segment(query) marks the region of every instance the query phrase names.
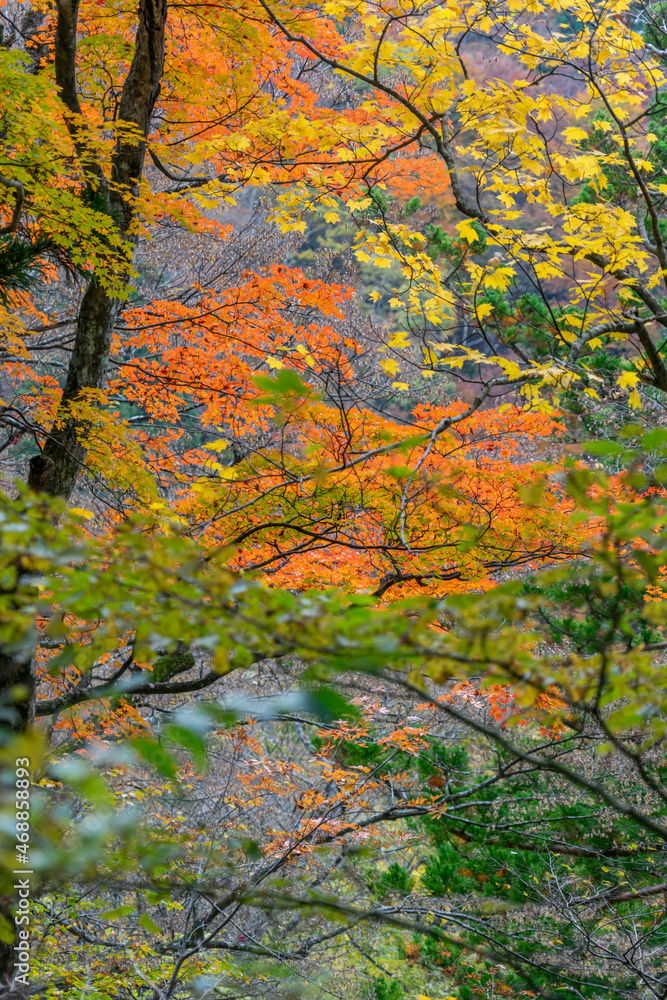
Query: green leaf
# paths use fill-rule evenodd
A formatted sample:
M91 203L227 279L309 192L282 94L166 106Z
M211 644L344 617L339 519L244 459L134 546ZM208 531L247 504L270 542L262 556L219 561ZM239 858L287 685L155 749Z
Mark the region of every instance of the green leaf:
M652 450L663 447L667 443L667 429L658 427L656 427L643 436L641 444L645 450Z
M587 442L584 446L586 452L595 455L612 455L617 456L626 453L626 448L618 443L609 441L594 441L592 442Z
M292 394L299 396L309 395L311 391L302 381L297 372L284 367L275 378L263 375L254 376L253 380L257 387L264 390L268 395L262 399L271 399Z
M144 913L139 917L138 924L145 930L154 934L161 934L162 932L160 928L153 921L148 914Z
M541 479L527 486L520 488L517 492L522 501L529 507L537 507L542 504L546 485L546 479Z
M657 578L662 562L657 556L638 550L633 553L634 558L639 563L652 585Z
M359 714L358 709L336 691L323 685L310 693L310 700L312 704L311 710L325 721L333 721L346 716L356 718Z
M84 760L77 758L55 763L49 768L50 774L54 779L74 789L95 805L110 805L113 800L110 792L100 774Z
M134 912L135 908L133 905L124 905L104 912L99 915L99 918L105 920L113 920L130 914Z
M141 737L138 737L131 740L131 744L143 759L153 767L158 773L172 781L176 781L176 768L173 759L159 743L153 740Z
M261 850L257 843L253 840L249 839L242 842L241 847L251 861L257 861L262 859L263 855Z
M190 753L197 767L202 771L206 766L208 761L207 748L206 743L200 732L196 732L193 728L189 727L184 723L180 724L172 724L165 728L163 732L164 736L181 746Z

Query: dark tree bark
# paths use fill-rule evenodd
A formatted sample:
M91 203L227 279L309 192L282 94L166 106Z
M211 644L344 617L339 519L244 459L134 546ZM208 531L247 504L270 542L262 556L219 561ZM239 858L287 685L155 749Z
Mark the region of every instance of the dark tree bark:
M79 157L90 178L91 189L103 196L106 210L115 221L120 235L127 241L134 211L132 198L138 191L143 172L148 132L163 73L167 8L166 0L139 0L138 21L133 59L123 87L119 108L119 121L132 126L132 136L127 129L118 140L111 162L111 181L107 183L101 165L94 162L88 149L76 82L77 27L79 0L57 0L57 23L55 37L55 76L66 111L67 123ZM86 426L71 415L69 407L86 389L100 389L104 387L114 324L120 304L93 276L84 294L78 318L74 346L63 392L60 415L48 437L42 453L31 460L28 484L37 491L68 499L76 484L86 456ZM33 658L0 647L0 725L5 731L24 732L34 721L35 687ZM12 945L0 941L0 997L21 995L13 989L15 953ZM0 894L0 913L13 927L12 898Z
M68 113L68 125L81 159L93 175L95 185L104 196L107 211L117 222L120 235L127 239L133 216L132 196L137 194L142 176L151 117L159 93L163 70L167 9L166 0L140 0L134 56L123 87L119 108L119 122L133 126L137 137L128 138L126 132L117 142L111 165L111 182L107 184L99 165L89 162L84 128L79 118L81 110L76 85L76 30L79 0L58 0L55 60L56 81ZM62 412L87 389L100 389L104 386L114 325L120 302L93 278L86 289L79 312L75 340L61 403ZM56 496L68 498L76 484L86 453L86 427L73 417L67 416L61 426L54 426L43 450L43 457L54 463L49 477L39 482L30 475L28 484Z

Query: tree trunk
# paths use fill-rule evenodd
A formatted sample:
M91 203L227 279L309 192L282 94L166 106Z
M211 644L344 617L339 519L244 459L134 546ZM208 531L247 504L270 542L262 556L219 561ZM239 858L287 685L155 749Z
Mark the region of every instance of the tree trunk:
M163 71L167 9L166 0L140 0L134 54L123 89L119 106L119 120L133 126L137 138L118 140L111 162L111 180L107 184L102 166L93 162L87 145L76 83L77 24L79 0L57 0L57 21L55 37L55 75L65 109L68 127L79 156L94 177L96 189L104 194L108 213L117 221L119 234L127 240L133 218L133 196L137 195L142 175L151 116L158 96ZM42 453L31 458L28 482L34 490L66 498L71 495L86 459L86 425L71 415L70 406L87 389L100 389L104 387L114 325L120 303L93 277L84 294L78 318L74 347L61 400L59 417L49 435ZM26 732L33 723L35 702L34 656L18 655L0 647L0 726L8 733ZM21 996L20 990L14 989L15 955L13 944L0 941L0 997ZM0 898L0 915L15 929L12 907L16 900L3 894Z
M93 277L84 295L79 312L74 345L61 402L60 418L52 429L39 460L32 463L28 482L31 488L68 499L75 486L86 455L86 427L70 414L69 407L87 389L100 389L104 387L113 330L120 303ZM111 162L111 181L107 185L101 165L92 165L93 172L106 200L107 212L118 221L119 234L127 239L134 213L132 197L137 194L142 176L151 117L159 93L164 61L166 15L166 0L140 0L134 56L123 87L119 108L119 120L134 126L142 138L119 139ZM85 132L80 119L81 110L76 85L76 29L79 0L58 0L55 61L56 78L67 113L68 126L80 157L89 163Z
M111 298L104 288L93 280L88 286L83 298L78 318L77 331L60 407L64 409L88 388L104 388L113 329L119 306L118 300ZM86 455L85 426L71 416L66 416L62 426L53 428L40 455L31 460L28 484L35 491L68 498L75 486Z

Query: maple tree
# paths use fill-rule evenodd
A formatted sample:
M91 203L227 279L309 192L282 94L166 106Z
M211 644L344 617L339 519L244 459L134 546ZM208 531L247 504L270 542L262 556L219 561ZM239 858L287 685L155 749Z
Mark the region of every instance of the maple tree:
M372 575L378 588L417 580L464 577L514 562L517 538L502 531L503 517L488 517L500 503L509 513L520 502L512 483L514 469L498 493L478 479L475 432L508 442L500 457L508 457L512 434L549 434L554 422L511 410L491 429L488 416L466 424L464 441L443 434L480 408L488 388L467 407L419 407L410 419L412 439L423 430L425 443L405 444L406 468L418 467L403 483L393 452L403 436L386 394L396 361L376 361L373 353L397 336L344 329L349 289L267 261L260 272L230 276L216 268L189 280L183 292L162 299L140 273L144 304L123 303L136 240L181 226L210 239L214 253L230 228L205 216L243 185L289 183L288 209L299 195L294 182L337 177L343 155L348 188L363 177L382 183L382 164L358 163L351 152L358 138L380 150L366 112L354 107L340 112L326 104L332 80L321 72L314 88L305 86L290 43L260 4L250 18L230 7L202 15L178 9L170 23L158 9L140 7L133 60L125 78L112 43L103 61L112 89L101 91L95 77L102 67L88 53L104 48L106 9L64 6L53 22L47 14L31 45L53 45L56 106L49 109L79 173L61 168L59 184L78 195L82 228L92 205L115 224L115 254L95 254L87 265L93 275L71 321L47 315L34 300L21 303L38 319L35 332L73 323L74 340L40 343L30 357L30 339L16 331L11 361L14 389L6 414L8 425L36 438L42 449L32 464L30 484L57 495L70 495L83 464L123 508L168 500L199 531L228 544L245 541L244 566L288 565L299 579L310 550L333 549L331 582L355 579L362 587ZM439 491L423 482L455 476L476 508L481 538L490 519L501 537L476 554L472 570L438 560L439 539L422 535L423 513ZM516 551L518 562L566 544L556 523L535 526L535 539ZM30 169L22 173L22 216L46 226L48 213L32 193ZM203 101L219 110L190 138L170 109L187 107L191 122L204 114ZM61 361L39 351L65 347L66 380L60 393L52 377ZM274 423L272 401L304 397L281 424ZM119 19L113 39L129 53L134 21ZM453 466L446 458L471 442L473 466ZM169 33L190 39L187 73ZM368 495L378 496L372 524L358 525L357 509L369 509ZM279 371L273 386L256 384L262 367ZM206 75L210 45L217 46L218 75ZM268 72L276 82L275 101L258 86ZM321 40L335 43L335 22L319 25ZM188 441L187 413L196 413L197 441ZM329 195L319 194L326 216L337 217ZM467 515L443 512L445 522L469 521ZM262 55L252 65L246 58L249 43ZM224 453L224 465L201 446L206 444ZM125 142L133 127L148 138ZM148 137L150 112L161 127ZM110 350L114 361L113 378L105 378ZM325 150L311 164L314 142ZM305 226L286 217L282 228ZM145 177L146 147L153 166ZM245 76L236 70L243 51ZM405 522L415 518L415 539ZM129 409L136 421L118 420ZM241 80L249 96L240 100ZM498 465L486 479L496 482ZM287 367L300 377L289 382ZM164 190L165 171L173 186Z
M112 44L103 59L111 90L96 83L107 11L74 7L81 37L78 56L67 8L42 24L33 46L53 36L54 70L70 142L81 173L66 177L84 212L107 197L106 219L116 219L118 253L92 262L99 279L89 282L65 357L67 377L62 396L52 378L62 359L47 360L37 381L25 338L14 343L15 394L6 420L44 444L30 482L57 494L70 493L82 464L119 509L165 501L208 539L245 546L238 566L275 570L277 582L317 572L322 582L351 581L377 590L457 578L480 581L488 571L572 548L560 517L533 526L534 537L520 545L509 525L532 523L512 483L540 472L488 463L488 476L478 475L480 447L463 448L450 427L508 441L493 458L512 455L512 434L548 434L554 429L551 397L578 389L575 407L595 406L601 390L639 401L640 370L654 361L611 357L604 343L634 336L636 282L650 298L655 276L640 278L652 258L637 234L628 240L628 195L611 177L620 169L659 171L659 143L641 167L632 151L659 110L660 57L636 30L614 31L619 12L581 14L576 33L543 15L527 32L499 7L492 31L477 7L405 11L379 5L329 5L316 23L308 7L258 5L251 15L228 7L172 15L140 8L134 67L127 76ZM266 260L253 274L202 266L165 299L141 272L137 306L109 283L138 240L190 227L214 254L230 228L206 216L246 185L286 186L272 214L285 231L306 228L305 212L320 212L332 224L346 210L358 226L352 253L389 272L397 287L371 293L395 312L406 331L349 328L345 311L350 289ZM633 137L614 151L596 147L592 138L626 126L595 117L585 137L568 125L545 144L538 123L588 116L589 96L548 93L547 82L564 74L594 89L605 81L613 107L642 105ZM418 190L423 198L448 197L465 216L454 239L396 196ZM458 42L467 39L473 60L492 42L514 66L509 84L473 79ZM534 412L474 416L488 398L518 388ZM412 385L398 376L423 380L432 405L411 407L409 438L402 435L397 409ZM480 539L467 567L442 557L460 522ZM466 407L441 403L449 372L479 388ZM455 482L475 510L450 509L434 481ZM524 212L515 201L540 202L538 223L553 216L554 226L510 227ZM587 37L614 37L590 71L579 53ZM98 298L104 304L98 342L84 330L86 309ZM127 151L123 121L147 133L149 112L160 127ZM135 21L124 15L113 37L129 54ZM191 138L171 112L177 106L202 125ZM454 154L477 189L475 204L464 196ZM348 77L347 106L336 105L330 90L341 76ZM292 396L289 416L276 425L271 404ZM135 74L146 74L143 112L134 102ZM513 140L503 147L489 123L506 130L509 115ZM571 205L556 189L559 169L572 188ZM171 35L189 39L187 69ZM143 48L151 31L155 33L154 67ZM275 82L274 98L258 85L268 73ZM273 383L256 383L261 370L279 372ZM23 213L46 214L31 195ZM163 249L146 262L164 273ZM415 184L415 160L429 186ZM214 49L220 65L211 77L209 56ZM602 239L609 259L594 263ZM596 202L611 183L615 199ZM115 157L131 179L116 177ZM551 62L541 68L547 37ZM441 536L423 529L442 522ZM113 378L104 375L113 350ZM304 83L306 65L316 83ZM615 66L608 82L605 59Z
M3 6L0 263L4 344L1 423L7 480L26 473L37 499L3 500L1 671L4 719L12 730L4 762L29 751L41 789L34 788L43 940L68 959L51 965L46 945L38 952L49 995L82 991L99 997L281 994L277 969L327 954L345 938L371 964L374 942L355 936L357 927L388 926L416 936L400 945L410 990L456 988L461 998L569 990L573 996L662 996L662 884L642 855L662 840L662 394L664 325L664 25L660 6L336 1L321 3L17 2ZM300 691L268 711L277 723L320 728L316 745L268 751L271 737L253 738L253 704L219 706L264 664ZM580 469L566 477L553 435L577 435L579 425L601 438L586 448L609 464L610 477ZM392 728L368 690L369 674L398 689L400 710ZM0 959L5 980L13 963L10 885L3 885ZM364 694L346 702L321 682L352 668ZM491 830L488 807L531 833L517 846L501 823ZM389 841L406 850L407 863L376 867ZM398 1000L395 984L378 977L369 996ZM549 563L552 577L496 584ZM621 818L632 847L600 832ZM220 838L210 819L218 800L229 810ZM418 713L455 721L453 738ZM58 803L90 818L79 833ZM209 805L184 806L191 785ZM574 793L581 797L572 816L559 805ZM624 850L632 887L614 860ZM613 927L598 920L599 906L613 911ZM405 698L422 705L405 721ZM232 760L228 773L206 760Z
M458 581L485 586L496 571L568 552L579 545L561 514L558 489L548 492L553 510L531 508L521 501L520 488L542 477L540 466L508 462L515 436L549 435L555 427L553 415L510 408L479 414L490 384L469 403L418 405L410 415L408 438L386 392L391 361L375 361L377 333L346 329L345 303L351 290L267 260L259 270L230 274L212 263L165 300L152 285L150 257L143 276L133 263L136 242L184 228L217 252L230 227L205 215L245 185L289 182L288 203L299 197L295 182L318 175L334 180L344 155L349 184L358 183L355 140L376 128L357 107L340 112L326 103L332 81L325 72L312 89L303 82L291 42L260 3L251 17L233 8L177 11L169 22L162 6L140 5L137 15L114 15L114 35L108 35L108 11L102 7L65 4L37 17L26 47L35 79L49 98L35 121L59 151L48 185L34 186L43 162L22 164L16 132L7 135L7 162L21 162L7 214L11 252L58 236L87 281L72 318L60 319L46 311L50 287L12 291L20 311L7 346L9 455L22 455L28 433L42 449L30 461L29 485L52 494L69 497L84 462L103 521L136 508L175 512L204 543L237 546L234 569L268 571L276 584L343 584L384 594L392 588L433 590ZM75 233L111 225L107 253L77 244L48 206L66 189ZM8 659L4 671L32 687L28 664ZM320 25L321 40L335 40L334 21ZM191 136L183 127L182 109L200 125ZM75 333L60 340L50 332L72 324ZM144 303L128 299L133 275ZM261 84L268 73L275 82L274 97ZM188 37L187 55L169 40ZM311 160L314 137L326 153ZM210 51L220 60L216 74L210 75ZM19 64L11 52L10 80ZM103 67L110 86L98 84ZM145 171L147 149L154 167ZM248 45L259 55L248 62Z

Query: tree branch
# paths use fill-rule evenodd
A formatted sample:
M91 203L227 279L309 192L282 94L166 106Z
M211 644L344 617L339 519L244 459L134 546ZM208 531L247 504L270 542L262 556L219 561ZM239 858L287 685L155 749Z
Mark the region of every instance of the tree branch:
M114 697L127 697L137 695L169 695L189 693L202 690L210 686L225 676L217 671L209 671L200 678L188 681L170 682L139 683L135 686L121 685L117 683L101 684L95 687L71 692L59 698L36 702L35 712L36 716L46 716L87 702ZM250 663L255 663L267 657L258 654Z
M8 178L0 173L0 184L11 189L15 192L16 200L13 210L11 220L9 224L0 228L0 235L13 234L17 229L25 197L24 185L19 181Z
M636 807L617 798L612 794L599 782L587 778L556 760L544 757L539 754L522 750L508 739L501 730L477 720L459 711L448 703L440 701L406 679L384 672L382 676L390 683L410 691L424 701L431 703L439 711L445 713L462 724L486 737L517 758L536 767L540 770L556 773L572 784L600 798L620 815L633 819L640 826L663 840L667 840L667 827Z

